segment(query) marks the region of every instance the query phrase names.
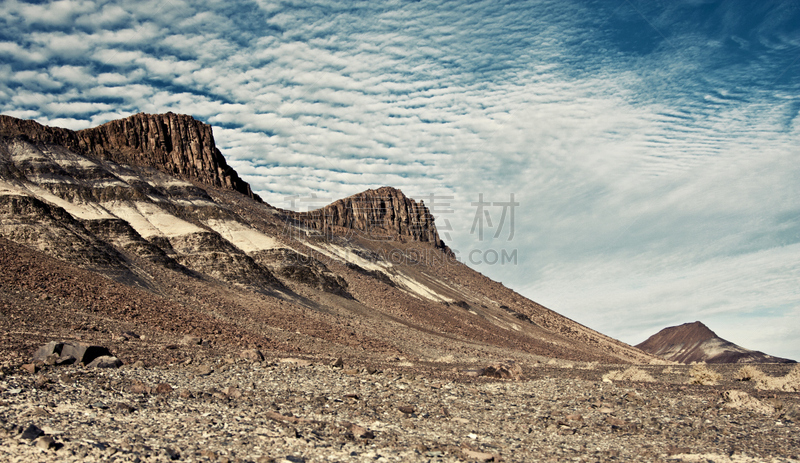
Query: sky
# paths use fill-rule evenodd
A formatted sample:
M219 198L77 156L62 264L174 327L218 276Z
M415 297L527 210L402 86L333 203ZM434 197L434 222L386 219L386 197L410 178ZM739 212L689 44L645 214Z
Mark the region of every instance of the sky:
M750 349L800 360L800 7L796 1L702 0L380 1L84 1L28 2L4 0L0 5L0 113L73 129L82 129L140 112L189 114L213 126L217 146L240 175L271 205L306 210L367 189L390 185L425 203L435 216L440 235L467 265L569 318L628 343L636 344L665 327L700 320L722 337Z

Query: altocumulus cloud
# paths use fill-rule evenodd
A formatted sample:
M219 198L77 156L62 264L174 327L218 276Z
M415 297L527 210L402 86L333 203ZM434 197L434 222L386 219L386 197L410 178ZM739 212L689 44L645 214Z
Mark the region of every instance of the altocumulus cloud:
M460 255L473 266L542 303L598 330L635 344L664 326L701 319L724 336L745 346L799 359L800 296L797 283L800 266L797 150L799 98L800 13L793 2L701 1L642 2L514 1L468 2L427 0L416 2L274 1L137 2L91 1L23 2L11 0L0 4L0 109L5 114L78 129L139 112L185 112L213 125L219 146L231 163L267 201L286 208L289 197L333 199L389 183L428 203ZM517 252L517 265L469 262L470 253ZM476 216L480 193L493 221L479 237ZM514 194L514 228L501 212Z

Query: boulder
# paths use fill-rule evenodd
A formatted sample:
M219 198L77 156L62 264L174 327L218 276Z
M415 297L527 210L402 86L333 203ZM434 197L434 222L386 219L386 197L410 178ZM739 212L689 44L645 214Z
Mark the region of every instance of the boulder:
M33 358L34 361L53 362L53 364L60 365L78 362L87 365L97 358L104 356L112 356L111 352L105 347L85 344L74 341L51 341L38 349Z

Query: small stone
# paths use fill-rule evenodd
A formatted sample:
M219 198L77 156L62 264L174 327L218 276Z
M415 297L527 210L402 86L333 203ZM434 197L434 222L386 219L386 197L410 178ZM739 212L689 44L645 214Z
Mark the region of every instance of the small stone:
M193 395L191 391L187 389L184 388L179 390L179 397L184 399L188 399L193 397Z
M37 374L34 379L34 384L35 384L37 388L42 388L49 383L50 383L50 380L46 377L41 374Z
M36 447L47 450L55 447L55 443L54 439L50 436L43 435L35 439L34 443L35 443Z
M199 337L191 335L186 335L180 342L180 344L187 346L193 346L202 344L202 339Z
M280 363L287 363L294 364L300 366L309 366L313 363L309 360L297 358L284 358L279 360Z
M613 426L621 427L625 425L626 423L625 421L611 416L607 416L605 419L605 422Z
M411 414L415 413L415 408L412 406L398 406L397 409L403 413L407 415L411 415Z
M374 439L375 437L373 432L361 426L354 424L350 426L350 431L354 437L366 439Z
M176 460L180 459L180 453L178 449L174 449L170 447L166 447L164 450L169 458L171 459L169 460Z
M199 365L195 370L195 374L199 376L205 376L209 375L214 371L212 367L208 365Z
M484 376L501 379L520 380L522 377L522 369L518 364L511 362L507 363L499 363L490 365L484 368L480 375L480 376Z
M340 357L338 358L330 365L334 368L343 368L344 364L343 359Z
M240 357L253 362L259 362L264 360L263 354L257 349L247 349L242 351L241 351L239 355Z
M116 403L115 408L119 411L123 413L132 413L136 411L136 408L129 404L123 402L120 402Z
M31 441L44 434L43 430L42 430L35 425L31 423L22 433L19 437L22 439Z
M100 356L91 361L87 366L87 368L119 368L122 364L121 360L116 357L112 356Z
M34 374L38 372L38 368L34 363L31 363L27 364L22 364L21 369L29 373L30 374Z
M468 449L461 449L462 452L467 459L471 460L475 460L485 462L495 461L495 454L486 453Z
M155 387L155 392L158 394L170 394L173 390L172 386L166 383L160 383Z
M137 380L133 380L131 385L128 387L129 392L136 394L141 394L148 393L150 389L147 385L141 381Z
M233 386L230 386L225 388L222 392L229 398L238 399L242 397L242 392L237 388Z
M569 421L582 421L583 419L582 415L578 414L570 414L566 415L565 419Z
M138 360L129 366L132 368L145 368L145 365L143 361L139 360Z
M90 405L89 408L101 409L104 410L110 408L102 402L98 401Z
M47 417L51 416L51 413L44 409L40 407L36 407L31 413L33 416L42 417Z

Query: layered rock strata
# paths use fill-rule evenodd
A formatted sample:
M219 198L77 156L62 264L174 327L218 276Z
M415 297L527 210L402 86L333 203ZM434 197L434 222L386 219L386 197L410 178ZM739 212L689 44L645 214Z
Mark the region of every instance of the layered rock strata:
M371 189L334 202L322 208L307 212L294 213L286 212L292 219L311 229L332 235L346 236L354 231L366 238L377 241L387 241L398 238L430 243L439 248L446 249L445 243L439 238L433 216L423 202L418 202L405 196L402 191L391 187L382 187L377 189Z
M55 127L48 127L31 120L22 120L0 114L0 135L8 137L22 137L33 143L62 146L76 153L113 161L120 164L156 168L168 174L187 180L196 180L212 186L232 189L255 199L261 200L227 163L215 144L211 126L186 115L170 113L153 115L141 113L122 119L112 121L97 127L76 131Z

